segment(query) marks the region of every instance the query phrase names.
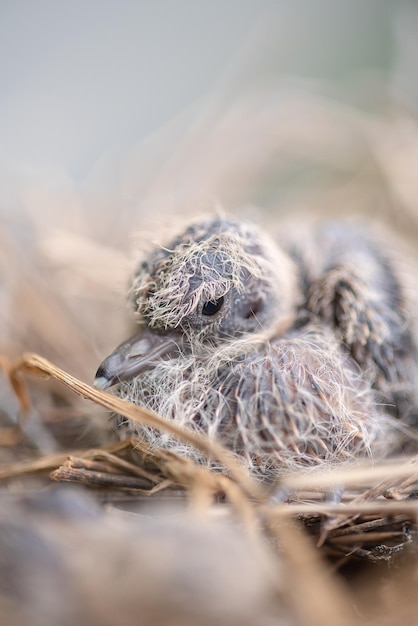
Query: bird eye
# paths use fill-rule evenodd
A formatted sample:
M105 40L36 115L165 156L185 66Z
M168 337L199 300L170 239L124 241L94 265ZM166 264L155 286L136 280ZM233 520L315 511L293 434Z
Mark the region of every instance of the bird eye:
M224 302L224 296L221 296L221 297L215 300L209 301L204 304L202 308L202 315L207 316L212 316L216 314L221 308Z

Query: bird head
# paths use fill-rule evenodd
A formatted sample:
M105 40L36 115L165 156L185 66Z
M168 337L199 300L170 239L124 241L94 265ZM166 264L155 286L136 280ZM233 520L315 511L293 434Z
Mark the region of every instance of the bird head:
M96 376L96 386L106 388L122 380L128 380L153 366L156 360L163 358L174 358L181 353L201 354L215 349L220 344L263 330L295 309L297 299L296 274L291 259L255 226L228 219L214 219L193 224L167 245L155 248L142 261L135 272L130 293L130 299L141 326L140 332L119 346L100 366Z

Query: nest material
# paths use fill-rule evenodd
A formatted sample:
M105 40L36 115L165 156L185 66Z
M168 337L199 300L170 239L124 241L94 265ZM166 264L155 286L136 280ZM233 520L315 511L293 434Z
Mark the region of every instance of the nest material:
M48 472L52 480L73 482L87 485L110 497L123 493L128 500L140 494L152 495L162 491L181 492L206 503L208 514L215 501L227 500L236 512L251 511L254 525L258 516L263 520L262 527L273 529L277 520L287 518L300 520L325 554L343 560L354 558L376 560L387 560L411 542L416 530L418 479L417 460L415 456L389 461L380 465L352 465L338 470L290 474L268 487L251 479L240 459L204 435L185 429L146 410L86 385L37 355L26 355L15 364L4 364L23 411L28 412L29 400L21 374L26 372L40 376L48 375L63 383L77 394L134 421L163 431L201 452L211 466L211 458L226 471L224 475L170 451L150 447L143 441L134 438L105 446L56 453L2 466L0 477L3 481L22 476L31 476Z
M418 504L416 498L418 483L417 457L404 458L373 467L364 465L283 477L279 483L266 487L250 478L241 462L228 451L203 436L161 419L157 415L90 387L37 355L27 355L15 363L2 362L24 413L30 406L23 374L28 373L57 380L82 397L136 421L165 431L197 449L209 459L214 458L227 472L227 476L169 451L149 448L137 438L99 447L44 454L13 463L2 464L0 475L2 483L12 485L27 479L31 488L43 486L48 479L84 485L114 512L135 503L133 517L142 518L138 504L144 498L159 498L165 502L189 502L198 517L213 522L221 517L239 524L250 542L267 549L277 595L274 604L283 621L274 623L317 625L327 623L347 625L354 623L352 604L360 602L361 592L354 594L341 586L341 581L332 577L322 557L331 562L333 571L356 561L396 563L406 559L417 533ZM10 437L10 428L3 444L23 445ZM394 579L392 593L399 593L399 581ZM300 593L310 599L300 608ZM401 571L406 575L412 566L406 563ZM22 422L21 434L29 438ZM259 613L260 623L269 618ZM374 603L379 592L375 589L373 593Z

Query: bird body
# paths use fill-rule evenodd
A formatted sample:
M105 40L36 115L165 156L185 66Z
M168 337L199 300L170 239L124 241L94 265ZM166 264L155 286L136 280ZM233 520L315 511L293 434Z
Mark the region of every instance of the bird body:
M395 418L406 423L412 421L415 409L414 383L417 379L417 352L409 316L411 308L401 274L389 252L362 228L349 226L343 222L327 223L306 231L302 227L285 236L279 246L254 226L233 220L217 218L193 224L166 246L156 248L145 257L135 272L130 297L140 325L138 334L122 344L100 365L95 382L102 389L119 382L119 395L187 427L203 431L241 456L251 471L265 477L295 469L340 463L356 458L385 455L397 444ZM201 459L198 452L164 434L128 422L120 432L140 434L150 443Z

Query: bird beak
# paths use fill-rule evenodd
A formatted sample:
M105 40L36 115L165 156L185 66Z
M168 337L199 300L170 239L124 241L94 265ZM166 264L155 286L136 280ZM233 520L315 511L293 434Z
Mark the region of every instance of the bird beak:
M94 386L102 391L120 382L130 380L139 374L156 365L163 357L171 358L180 354L181 335L175 332L163 334L158 334L146 328L121 344L104 360L97 370L94 382Z

